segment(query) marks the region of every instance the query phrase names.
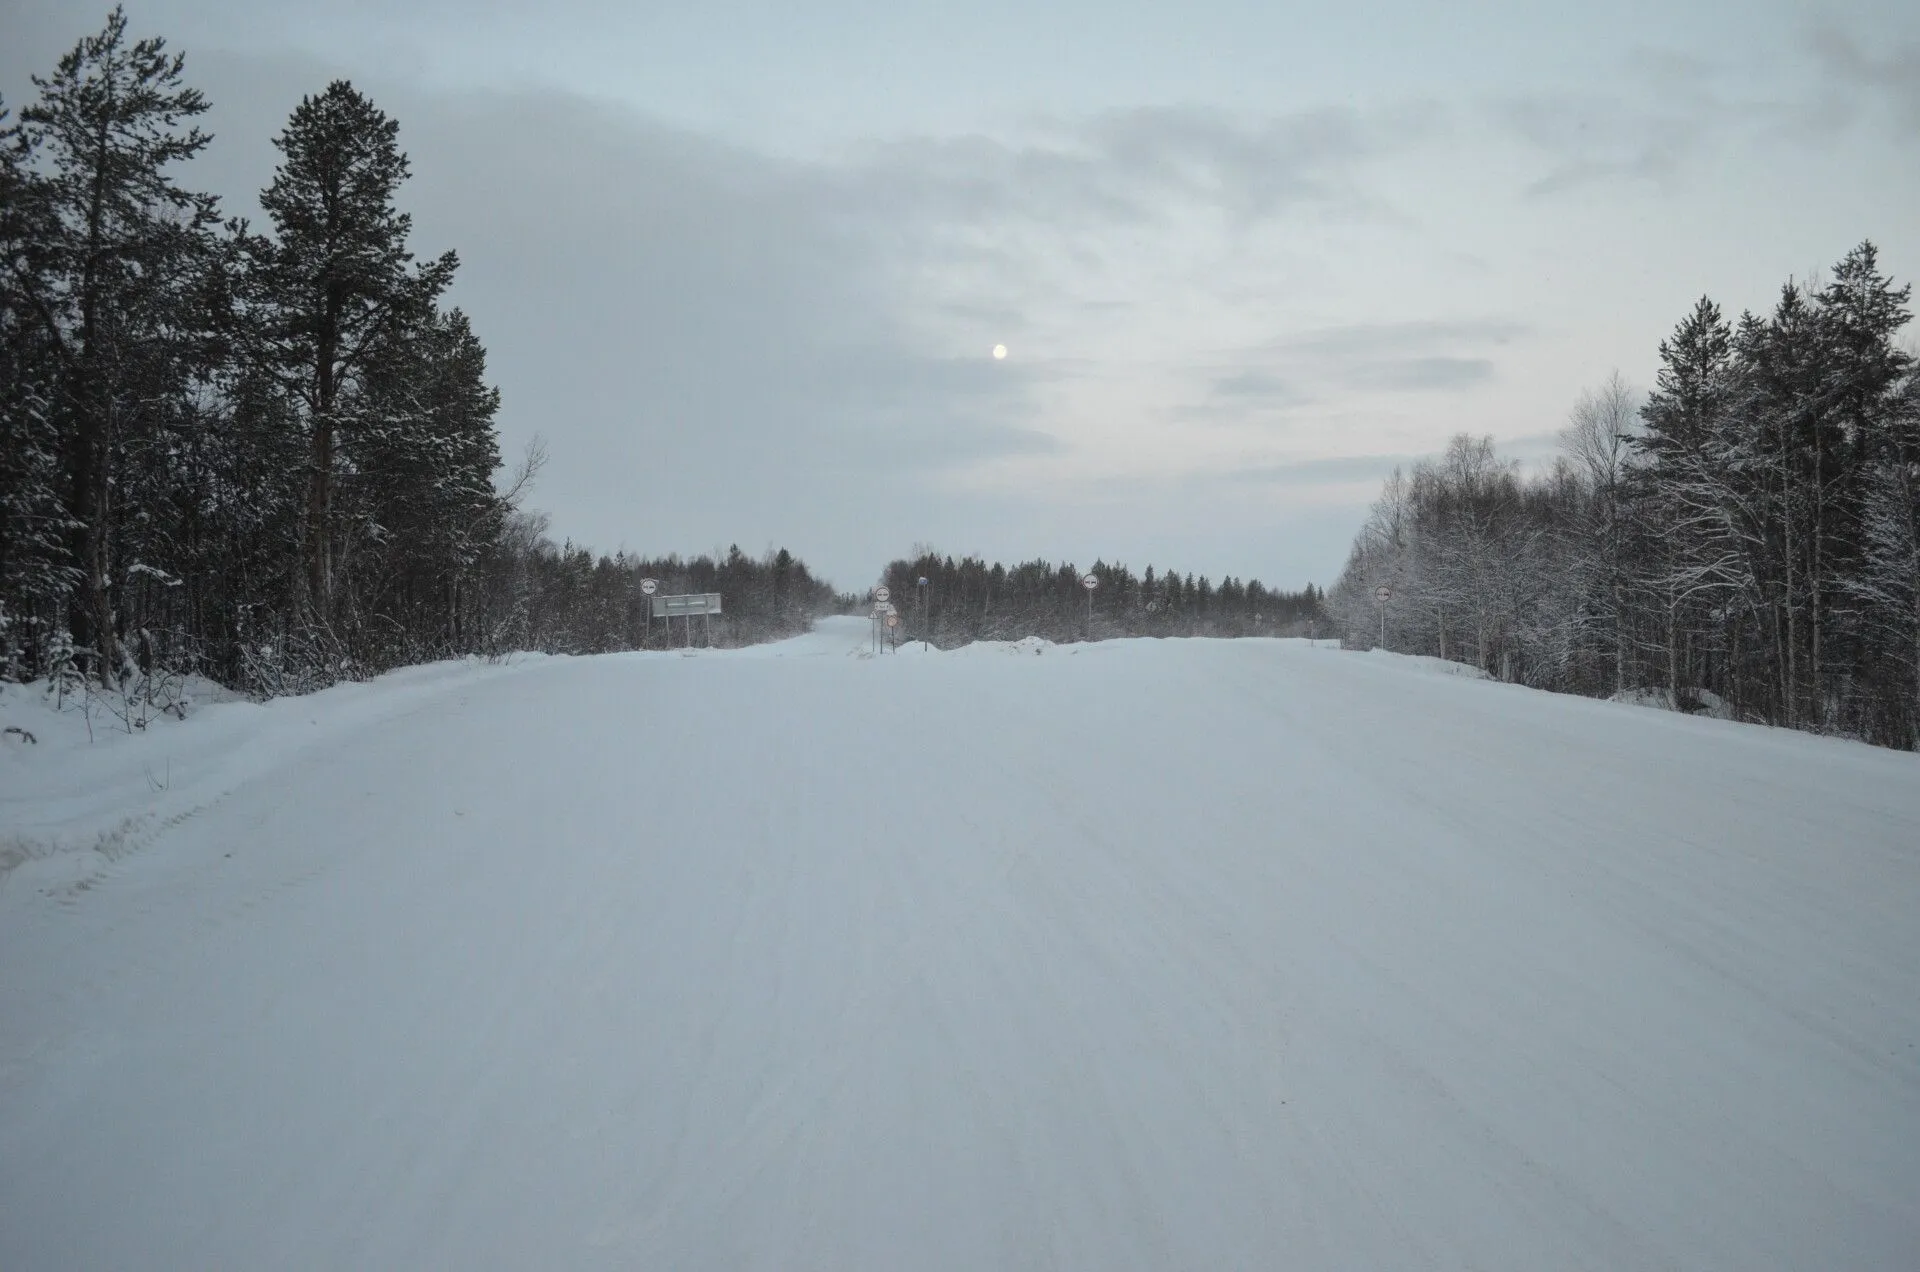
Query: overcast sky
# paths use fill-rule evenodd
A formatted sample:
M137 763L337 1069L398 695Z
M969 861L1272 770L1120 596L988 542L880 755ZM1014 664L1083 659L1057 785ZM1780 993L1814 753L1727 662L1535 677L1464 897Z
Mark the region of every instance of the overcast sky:
M214 103L215 144L192 178L248 215L276 160L270 142L302 95L346 76L401 122L418 252L460 251L456 294L488 347L508 453L544 434L553 456L534 497L561 538L652 552L788 546L845 589L918 543L1001 558L1112 559L1297 585L1331 582L1383 473L1463 430L1492 434L1516 457L1545 456L1573 398L1615 368L1646 384L1661 339L1703 291L1737 313L1871 237L1899 280L1920 276L1920 5L1411 3L817 2L162 0L127 5L136 32L165 34ZM107 6L0 0L0 89L12 106Z

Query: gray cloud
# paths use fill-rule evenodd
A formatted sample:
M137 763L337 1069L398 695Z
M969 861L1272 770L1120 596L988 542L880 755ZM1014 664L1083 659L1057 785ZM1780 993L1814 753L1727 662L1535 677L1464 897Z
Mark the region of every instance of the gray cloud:
M1363 362L1349 368L1344 381L1353 388L1398 391L1452 390L1471 386L1493 378L1494 368L1492 361L1485 358L1418 357Z
M1252 115L1202 107L1157 106L1104 111L1083 119L1033 119L1019 141L978 136L914 137L858 147L835 175L849 204L867 212L882 208L901 225L967 225L1011 218L1059 228L1150 223L1181 203L1207 206L1244 220L1259 220L1306 207L1391 217L1391 209L1366 192L1356 170L1365 162L1413 145L1440 127L1440 113L1431 107L1368 112L1346 107L1273 115Z
M1449 320L1411 320L1325 327L1294 333L1233 353L1226 365L1209 371L1198 399L1174 409L1173 418L1183 420L1246 419L1250 409L1278 413L1320 401L1340 391L1445 392L1470 388L1493 379L1496 364L1486 351L1507 345L1531 333L1526 325L1502 318Z
M1889 110L1894 125L1905 133L1920 134L1920 41L1883 44L1879 56L1867 49L1849 31L1829 21L1812 25L1805 34L1806 46L1822 74L1823 104L1834 119L1843 119L1859 111L1862 101L1880 99Z
M1494 127L1526 143L1547 162L1546 170L1524 188L1529 197L1551 196L1599 183L1634 183L1674 190L1718 148L1741 138L1770 149L1783 144L1816 144L1862 117L1881 110L1902 134L1920 133L1920 41L1880 26L1871 46L1837 20L1822 20L1803 27L1800 50L1813 77L1811 92L1797 75L1777 77L1763 94L1726 92L1729 68L1708 59L1667 49L1638 48L1621 66L1617 90L1539 93L1494 102L1487 110Z
M1399 320L1324 327L1283 336L1259 348L1278 356L1341 359L1415 354L1440 348L1493 345L1503 346L1532 332L1528 325L1500 317L1441 320Z
M1500 100L1488 106L1489 118L1497 129L1528 144L1546 163L1546 170L1523 189L1528 197L1546 197L1597 184L1649 185L1662 190L1675 190L1714 148L1739 135L1782 141L1805 129L1806 105L1779 91L1766 96L1728 95L1729 68L1714 60L1666 48L1640 46L1624 57L1606 89L1534 93Z
M1249 370L1234 373L1220 378L1213 383L1212 394L1217 397L1238 400L1254 400L1268 403L1291 404L1311 400L1289 382L1269 373Z
M1652 103L1627 97L1592 94L1536 95L1503 103L1494 110L1500 123L1546 157L1549 169L1525 188L1529 196L1547 196L1599 182L1622 181L1670 185L1701 148L1720 110L1692 93L1677 93L1669 88ZM1677 76L1677 69L1668 67L1667 83Z

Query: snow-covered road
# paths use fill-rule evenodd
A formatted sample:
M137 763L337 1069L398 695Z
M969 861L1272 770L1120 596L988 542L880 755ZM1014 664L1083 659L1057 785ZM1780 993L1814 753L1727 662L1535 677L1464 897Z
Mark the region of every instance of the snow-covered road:
M1270 641L1154 641L855 659L864 619L781 646L722 655L553 659L501 674L444 677L397 711L324 736L98 870L29 861L0 884L0 1268L822 1268L1888 1268L1920 1267L1920 762L1914 755L1473 681L1408 661ZM25 817L36 756L0 771L0 808Z

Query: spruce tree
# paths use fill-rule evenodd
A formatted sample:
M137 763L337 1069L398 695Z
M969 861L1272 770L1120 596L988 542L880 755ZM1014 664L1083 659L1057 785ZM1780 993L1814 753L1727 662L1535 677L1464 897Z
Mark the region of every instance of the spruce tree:
M499 392L486 383L485 354L465 315L456 308L395 343L366 382L367 402L341 443L351 481L342 493L352 512L354 575L339 582L368 584L364 606L424 643L406 655L439 656L457 647L461 629L462 591L477 560L500 533L504 508L491 482L500 460L494 422Z

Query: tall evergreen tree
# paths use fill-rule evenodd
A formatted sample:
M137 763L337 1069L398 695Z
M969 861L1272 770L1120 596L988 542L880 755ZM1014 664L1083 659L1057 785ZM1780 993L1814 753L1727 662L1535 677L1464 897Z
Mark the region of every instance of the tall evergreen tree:
M131 431L151 425L151 406L179 390L178 384L160 383L172 360L168 345L181 339L180 284L202 251L216 216L214 199L177 186L167 169L199 153L211 138L189 122L208 108L200 92L183 85L184 54L168 54L162 38L129 41L125 13L116 6L100 33L80 40L47 78L33 77L40 97L22 112L25 138L41 167L36 180L47 214L42 268L23 280L32 290L28 300L57 365L57 388L51 407L62 441L70 556L81 573L69 617L78 642L92 649L99 676L110 679L120 666L112 598L113 478L120 448Z
M422 655L458 647L462 590L475 563L499 533L503 507L492 481L500 462L494 420L500 396L485 380L485 353L464 314L456 308L395 343L367 384L368 403L343 445L352 478L347 492L354 516L343 532L353 534L367 610L434 644L411 652Z
M407 242L412 218L395 207L396 192L409 173L408 160L397 146L398 124L345 81L334 81L321 95L305 97L275 142L284 159L260 199L276 234L272 242L260 241L257 266L258 299L270 356L301 409L308 447L301 541L302 569L295 574L297 607L324 621L334 615L335 489L342 437L360 423L367 379L401 340L431 320L434 302L450 282L458 263L453 252L416 266Z

